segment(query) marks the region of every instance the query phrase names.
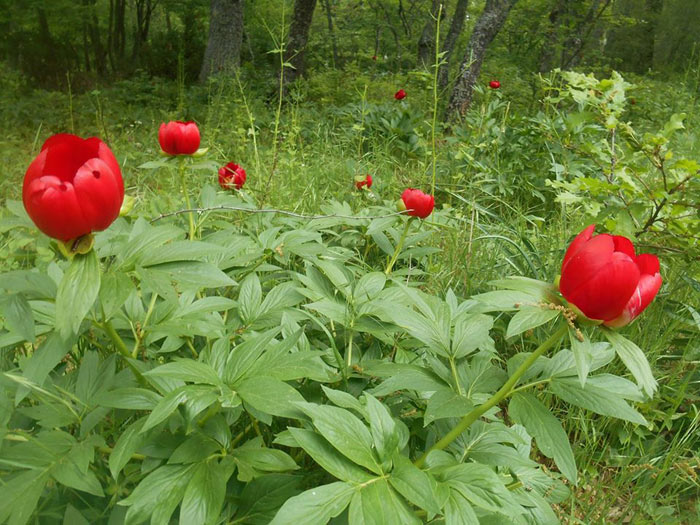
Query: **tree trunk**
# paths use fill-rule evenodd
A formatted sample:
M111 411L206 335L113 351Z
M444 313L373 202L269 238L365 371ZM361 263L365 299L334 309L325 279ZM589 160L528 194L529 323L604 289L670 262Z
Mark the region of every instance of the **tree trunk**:
M211 0L210 15L210 21L208 41L200 74L200 81L205 82L212 74L237 68L240 64L240 56L244 26L243 21L243 14L244 0Z
M337 42L334 28L333 24L333 20L330 0L324 0L324 5L326 13L328 25L329 33L331 40L332 45L333 61L333 68L337 67L338 61L338 53Z
M418 66L429 67L434 63L435 55L436 36L435 32L436 26L436 21L440 8L441 0L432 0L432 5L429 14L418 41ZM446 8L443 5L443 10Z
M543 44L540 52L538 68L539 72L545 73L551 70L554 58L557 48L561 45L559 36L567 8L568 0L555 0L554 5L549 15L549 25L545 33Z
M471 103L473 94L473 88L478 78L487 49L503 25L509 12L517 0L486 0L486 4L482 13L476 23L460 67L460 72L453 90L446 112L446 119L452 119L458 115L464 115Z
M114 47L115 54L120 60L124 59L126 47L126 31L125 26L126 0L116 0L115 7Z
M142 47L147 41L150 27L150 23L153 11L157 4L157 0L136 0L135 5L136 5L137 23L135 31L135 36L132 51L132 61L138 60Z
M285 89L301 76L305 74L305 50L308 39L309 32L317 0L295 0L294 9L285 55L285 62L291 63L292 67L285 67L283 73L283 80Z
M463 29L468 5L468 0L458 0L454 11L449 30L445 39L442 50L443 51L442 64L439 69L438 74L438 80L439 86L442 90L447 87L452 54Z
M610 5L612 0L605 0L601 8L601 0L593 0L591 5L585 16L578 21L572 34L563 47L562 52L561 69L569 69L576 66L581 58L583 50L593 29L601 16Z

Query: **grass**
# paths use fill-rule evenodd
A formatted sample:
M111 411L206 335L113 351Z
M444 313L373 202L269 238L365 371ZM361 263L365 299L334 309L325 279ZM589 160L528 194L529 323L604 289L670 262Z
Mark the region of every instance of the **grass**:
M429 115L432 93L418 78L404 110L390 98L398 79L380 79L368 87L367 100L378 102L375 118L364 121L361 87L355 101L334 105L307 100L309 93L297 92L282 109L278 140L274 143L276 103L257 95L264 87L227 80L187 89L185 114L176 114L177 85L145 78L121 82L103 90L70 96L65 92L28 91L18 84L2 95L0 154L5 168L0 187L3 202L20 198L23 172L45 138L54 133L74 130L82 136L99 135L108 142L121 161L128 193L137 199L135 214L151 217L166 208L182 208L174 172L140 169L140 164L158 158L157 127L162 120L185 117L197 120L203 133L203 145L211 148L200 169L188 171L190 189L215 183L215 167L232 160L242 164L250 175L245 190L258 204L303 213L320 213L330 201L348 202L353 210L398 199L401 190L410 184L428 190L433 174L429 147L431 126L414 115ZM699 301L697 257L662 255L665 285L660 295L639 321L625 331L646 352L661 386L657 397L639 408L651 425L648 429L601 417L560 404L554 405L572 441L582 480L569 501L556 510L565 523L697 523L700 519L700 456L700 416L698 408L700 337ZM553 195L542 182L550 175L549 166L528 149L527 118L532 118L515 94L513 103L485 93L464 126L439 137L435 170L438 205L451 207L460 227L442 225L428 242L442 251L433 255L426 287L439 294L452 289L461 297L487 289L490 280L514 273L549 280L557 275L564 247L584 220L576 210L552 204ZM678 109L662 104L663 94L651 92L660 87L686 101L692 95L658 82L649 82L640 89L632 116L650 128ZM0 269L25 264L7 235L0 246ZM376 180L371 193L355 191L352 177L370 172ZM698 151L690 125L681 146L688 155ZM380 121L397 117L397 126L386 126ZM400 128L412 116L411 129ZM622 364L613 363L614 371L622 373ZM521 135L512 135L517 120ZM332 90L323 99L334 99Z

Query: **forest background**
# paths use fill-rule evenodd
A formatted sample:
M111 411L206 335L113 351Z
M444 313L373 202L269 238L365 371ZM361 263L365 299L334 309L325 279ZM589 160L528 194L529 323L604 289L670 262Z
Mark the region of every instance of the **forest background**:
M158 198L178 203L173 183L146 165L158 156L157 126L172 119L197 121L213 163L240 162L248 171L247 188L257 205L300 213L345 213L397 199L402 189L409 185L436 193L436 207L455 215L459 228L436 228L428 248L411 256L425 258L425 289L440 295L451 289L461 297L487 290L489 281L512 273L547 280L556 275L566 241L592 221L610 232L627 236L663 260L664 292L627 334L645 350L661 388L655 397L637 406L650 425L631 425L550 399L549 408L560 417L574 449L581 478L569 497L554 507L560 520L570 523L697 523L700 518L700 413L697 408L700 352L700 216L698 196L700 61L700 2L681 0L303 0L0 0L0 156L3 160L0 266L4 271L27 267L35 236L17 230L13 205L21 194L21 177L46 136L60 131L102 137L119 156L128 189L140 211L152 217L162 211ZM39 510L67 520L79 505L59 496ZM371 192L358 192L352 181L368 172L375 178ZM211 166L204 163L191 180L202 182ZM47 244L38 244L39 259L52 259ZM404 100L394 99L399 88L407 93ZM3 371L12 366L5 352Z

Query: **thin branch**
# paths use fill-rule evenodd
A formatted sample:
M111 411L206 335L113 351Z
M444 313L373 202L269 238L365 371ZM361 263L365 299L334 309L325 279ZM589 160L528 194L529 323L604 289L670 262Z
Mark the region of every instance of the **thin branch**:
M325 215L304 215L284 210L274 209L260 209L221 205L223 206L218 206L199 208L184 209L162 214L150 220L153 223L167 217L196 212L199 214L211 211L238 211L255 214L265 213L278 214L307 220L337 218L338 219L348 219L367 220L380 219L403 215L413 210L406 210L378 216L359 216L337 215L333 214Z

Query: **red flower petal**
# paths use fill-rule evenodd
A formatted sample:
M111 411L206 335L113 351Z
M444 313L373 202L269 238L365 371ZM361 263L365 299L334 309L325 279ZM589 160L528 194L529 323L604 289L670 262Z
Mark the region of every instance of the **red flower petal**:
M562 272L570 258L574 256L580 249L592 236L595 228L595 224L592 224L587 227L580 233L576 236L569 246L564 256L562 267Z

